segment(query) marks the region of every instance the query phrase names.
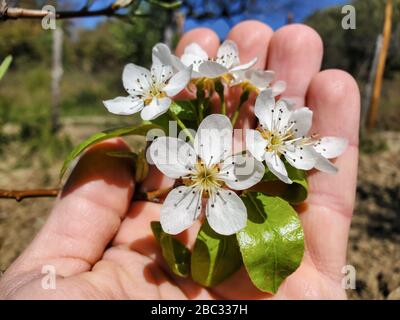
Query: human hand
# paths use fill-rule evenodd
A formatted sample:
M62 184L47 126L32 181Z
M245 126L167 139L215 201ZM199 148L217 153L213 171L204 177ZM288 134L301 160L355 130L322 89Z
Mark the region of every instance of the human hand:
M159 204L147 202L130 202L134 192L134 184L129 163L126 159L110 157L106 155L110 150L119 151L127 149L123 141L118 139L104 142L92 148L82 157L63 190L47 222L35 239L7 271L0 282L0 297L19 299L202 299L216 298L237 299L259 299L272 297L257 290L251 283L245 271L241 270L215 288L209 289L198 286L189 279L178 278L170 274L150 229L150 221L159 220ZM353 78L343 71L331 70L319 72L322 56L322 42L314 30L302 25L288 25L273 33L269 27L259 22L246 21L233 28L228 37L238 43L241 60L246 62L256 55L259 59L256 67L275 71L277 80L286 80L287 89L282 96L294 100L298 106L306 105L314 111L313 130L324 136L340 136L349 139L349 148L335 163L340 170L335 176L315 171L309 175L309 195L305 203L297 208L303 225L305 236L305 254L300 267L282 284L274 298L281 299L338 299L347 297L341 285L341 269L345 265L348 234L354 203L357 172L359 108L359 94L357 85ZM187 44L197 41L211 56L215 55L219 42L218 38L210 29L196 29L184 35L176 51L180 55ZM168 186L173 182L152 168L152 172L142 188L147 191ZM44 290L41 286L43 275L41 271L44 265L53 265L57 273L56 290ZM251 105L242 108L237 127L252 127L255 122ZM180 235L180 239L189 245L193 245L199 226L198 222L192 229Z

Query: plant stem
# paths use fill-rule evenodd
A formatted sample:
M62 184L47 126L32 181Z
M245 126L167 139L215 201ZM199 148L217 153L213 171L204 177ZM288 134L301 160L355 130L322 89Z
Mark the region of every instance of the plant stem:
M222 100L221 103L221 113L224 115L226 115L226 104L224 100L225 99L220 99Z
M221 80L219 80L215 82L215 90L219 96L221 105L221 114L226 115L226 105L224 97L224 89L225 89L223 84L222 84Z
M14 199L19 202L20 201L21 201L25 198L50 197L56 197L58 194L60 190L58 189L45 189L23 190L8 190L0 189L0 198L5 198Z
M204 101L201 101L201 102L199 106L199 123L201 123L201 122L204 118Z
M238 118L240 111L240 110L244 103L248 100L249 94L249 90L244 90L241 95L240 97L240 101L238 106L233 115L231 121L233 127L234 127Z
M191 133L185 125L178 117L177 115L170 110L169 109L169 114L172 118L172 119L176 121L179 126L182 130L193 143L194 139Z

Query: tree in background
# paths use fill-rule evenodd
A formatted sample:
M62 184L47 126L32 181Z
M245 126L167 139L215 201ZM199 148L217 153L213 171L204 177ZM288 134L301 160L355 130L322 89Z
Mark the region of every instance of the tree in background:
M306 23L317 30L323 39L325 51L323 65L324 68L341 68L346 70L352 74L357 78L363 80L367 78L370 65L374 54L376 41L378 36L382 31L384 15L385 1L379 0L355 0L352 4L356 10L356 29L344 30L341 26L341 21L343 17L340 6L321 11L316 12L307 19ZM393 33L387 61L386 76L390 76L392 72L400 69L400 0L394 0Z

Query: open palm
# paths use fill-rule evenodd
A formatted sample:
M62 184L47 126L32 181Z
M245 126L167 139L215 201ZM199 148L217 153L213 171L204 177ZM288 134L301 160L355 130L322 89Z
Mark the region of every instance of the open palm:
M122 140L110 140L95 146L83 156L63 190L47 222L35 239L7 271L0 281L0 298L35 299L47 298L70 299L200 299L219 298L236 299L271 298L254 287L243 269L215 288L208 289L198 286L189 279L177 278L168 271L150 229L150 221L159 220L159 204L144 202L131 202L134 186L130 165L127 160L106 156L110 150L123 150L127 148ZM339 136L347 138L350 143L345 153L335 162L340 171L335 176L313 171L309 176L310 192L306 203L297 208L304 228L306 250L301 266L283 283L274 298L287 299L305 299L310 298L325 299L346 298L345 292L341 285L342 269L345 264L348 234L353 208L357 173L359 106L359 94L357 84L351 76L340 70L327 70L320 72L323 48L321 40L315 31L303 25L288 25L273 33L269 27L259 22L247 21L241 23L231 30L228 37L237 42L242 62L248 62L254 55L258 57L257 67L276 71L276 80L286 80L287 88L283 96L294 100L298 106L306 105L314 111L314 125L312 130L324 136ZM218 37L210 29L195 29L184 35L177 48L177 53L181 54L184 47L191 42L198 42L211 56L216 54L219 43ZM42 268L46 265L54 266L57 273L56 290L46 290L42 288ZM142 188L151 190L166 186L172 182L152 168L152 172ZM251 104L242 110L237 127L253 127L255 123ZM182 234L180 238L189 245L193 245L199 225L195 225L191 230Z

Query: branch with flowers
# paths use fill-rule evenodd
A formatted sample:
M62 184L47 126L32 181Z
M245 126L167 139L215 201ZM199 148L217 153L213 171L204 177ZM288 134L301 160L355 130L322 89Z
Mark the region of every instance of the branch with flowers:
M138 112L143 120L143 125L108 130L94 135L77 146L66 160L61 172L62 176L78 156L94 143L117 136L138 135L147 136L147 148L136 153L110 154L110 156L129 157L134 161L136 182L142 182L148 174L149 164L154 165L165 175L176 180L174 187L153 192L153 198L162 202L159 221L152 222L151 226L167 264L176 276L189 277L205 287L213 287L228 278L244 265L252 282L261 291L275 293L283 281L299 267L304 251L304 234L295 206L307 199L307 171L315 169L334 174L338 170L330 160L343 153L347 146L347 141L339 137L322 137L309 133L314 113L307 107L296 108L291 101L279 98L286 86L284 81L274 81L274 72L252 69L258 59L244 63L240 60L236 43L227 39L219 48L216 58L211 58L196 42L187 46L181 58L174 56L166 45L158 44L152 49L153 64L150 70L130 63L123 70L122 81L127 94L104 102L105 107L113 114L129 116ZM258 121L257 127L248 129L238 127L237 119L240 109L244 104L254 104L254 113ZM202 223L193 249L186 248L175 236L192 226L197 219ZM227 108L226 98L233 91L240 93L236 106ZM236 130L245 130L245 149L235 142ZM178 131L173 133L174 124ZM181 100L174 99L179 94Z

